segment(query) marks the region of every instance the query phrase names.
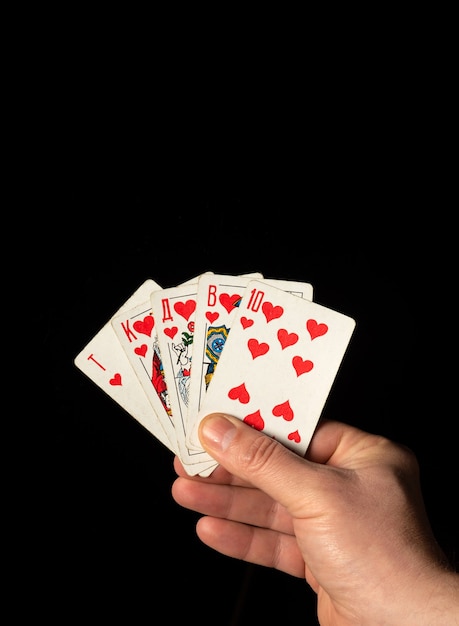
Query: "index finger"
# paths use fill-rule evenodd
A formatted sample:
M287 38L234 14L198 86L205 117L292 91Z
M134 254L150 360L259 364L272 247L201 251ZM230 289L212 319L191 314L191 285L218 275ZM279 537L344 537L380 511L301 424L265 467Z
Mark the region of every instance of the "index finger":
M253 487L252 484L239 478L228 471L222 466L218 465L214 471L209 476L205 477L197 475L190 476L184 468L178 456L175 456L173 463L175 471L179 477L195 480L212 484L220 484L237 486L248 487Z

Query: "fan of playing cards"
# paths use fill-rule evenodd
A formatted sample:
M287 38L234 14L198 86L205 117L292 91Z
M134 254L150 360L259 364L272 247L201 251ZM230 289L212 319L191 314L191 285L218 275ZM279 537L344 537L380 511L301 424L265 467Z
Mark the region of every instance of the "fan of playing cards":
M209 476L218 464L200 445L197 429L202 418L211 412L223 412L233 415L270 436L303 456L306 451L355 327L355 319L313 302L313 289L310 283L265 278L259 273L236 276L216 274L208 271L175 287L162 289L153 279L146 280L75 358L75 365L119 404L178 457L189 475Z

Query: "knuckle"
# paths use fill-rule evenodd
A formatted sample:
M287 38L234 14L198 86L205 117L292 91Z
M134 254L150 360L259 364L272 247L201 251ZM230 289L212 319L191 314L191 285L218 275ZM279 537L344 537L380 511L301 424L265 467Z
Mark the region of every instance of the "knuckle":
M277 452L278 448L278 444L268 436L260 434L259 436L254 439L248 448L244 451L239 460L242 467L252 473L264 472L266 467L272 464L272 458Z

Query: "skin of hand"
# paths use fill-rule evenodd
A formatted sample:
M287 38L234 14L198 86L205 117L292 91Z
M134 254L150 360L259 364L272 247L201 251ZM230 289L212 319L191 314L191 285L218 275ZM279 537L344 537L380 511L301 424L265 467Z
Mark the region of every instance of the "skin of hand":
M326 421L319 423L304 459L284 446L232 416L215 414L205 418L200 424L200 438L203 446L219 464L210 477L188 476L177 457L173 463L178 476L172 486L172 496L179 505L204 515L197 522L197 534L205 544L225 555L282 571L296 577L304 578L317 595L317 613L320 625L356 625L451 626L459 624L459 576L448 563L433 535L425 509L420 485L418 461L412 451L381 436L371 434L340 422Z

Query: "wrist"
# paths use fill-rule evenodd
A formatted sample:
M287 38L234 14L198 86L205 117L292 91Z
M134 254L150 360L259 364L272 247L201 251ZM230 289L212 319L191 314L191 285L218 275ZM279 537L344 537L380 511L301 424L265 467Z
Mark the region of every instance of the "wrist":
M436 568L428 572L423 581L415 581L411 583L413 587L408 595L411 599L405 604L406 612L403 623L407 626L412 624L414 626L459 626L459 574L450 570L440 570Z
M432 581L431 594L426 596L426 623L430 626L439 626L444 625L459 626L459 574L453 571L446 571L437 574L434 581Z

